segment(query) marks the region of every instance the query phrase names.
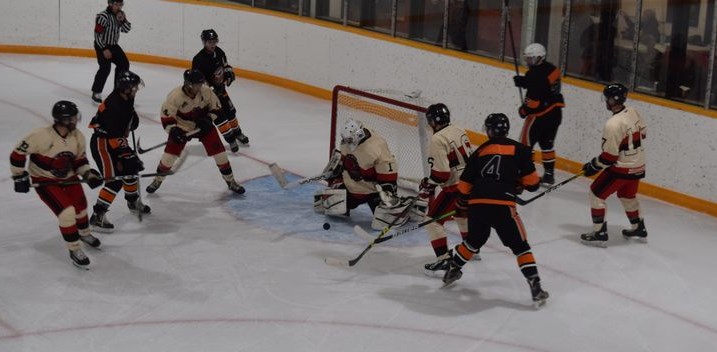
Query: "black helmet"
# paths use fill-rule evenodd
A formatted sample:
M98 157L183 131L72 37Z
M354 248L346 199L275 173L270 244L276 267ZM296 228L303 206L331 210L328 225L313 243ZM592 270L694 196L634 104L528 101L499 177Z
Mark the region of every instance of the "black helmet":
M426 117L429 122L433 122L434 124L439 125L445 124L450 122L450 113L446 105L442 103L438 103L429 106L426 113Z
M136 74L130 71L125 71L119 74L116 84L116 88L121 91L127 90L139 85L143 85L143 82L140 77Z
M207 29L202 31L201 36L202 41L205 42L211 40L218 40L218 36L217 32L213 29Z
M55 103L53 107L52 112L53 119L57 122L64 123L68 119L74 116L78 116L79 120L79 112L78 108L75 103L66 100L62 100Z
M606 99L612 99L618 104L623 104L626 100L628 92L628 88L620 83L611 83L606 85L603 91L603 94Z
M203 74L198 70L194 69L189 69L184 71L184 80L185 84L190 84L203 83L205 82L205 78Z
M123 3L123 0L108 0L108 4L117 3Z
M492 113L487 116L484 124L485 126L485 132L489 133L489 137L502 137L507 136L510 128L510 123L508 118L505 114L501 113Z

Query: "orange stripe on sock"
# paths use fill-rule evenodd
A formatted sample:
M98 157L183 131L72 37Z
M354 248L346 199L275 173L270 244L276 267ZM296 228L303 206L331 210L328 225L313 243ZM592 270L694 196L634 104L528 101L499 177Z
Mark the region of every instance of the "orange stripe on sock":
M461 244L457 246L456 249L460 256L467 260L468 261L472 258L473 254L472 252L468 250L466 246L463 244Z
M528 264L535 264L535 260L533 255L532 252L531 252L518 256L517 259L518 265L521 266Z

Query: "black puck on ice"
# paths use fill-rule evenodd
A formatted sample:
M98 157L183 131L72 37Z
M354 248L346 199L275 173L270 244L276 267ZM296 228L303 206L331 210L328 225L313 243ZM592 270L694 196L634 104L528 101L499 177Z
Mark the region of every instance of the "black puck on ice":
M323 225L323 229L325 230L329 230L331 226L328 222L325 222Z

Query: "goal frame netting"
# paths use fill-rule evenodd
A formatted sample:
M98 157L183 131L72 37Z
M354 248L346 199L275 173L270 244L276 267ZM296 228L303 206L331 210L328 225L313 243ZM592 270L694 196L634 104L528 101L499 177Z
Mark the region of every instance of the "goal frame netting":
M420 97L420 91L408 94L395 90L354 88L337 84L332 91L332 102L329 155L337 148L340 142L340 130L347 119L352 117L362 121L366 127L376 130L387 142L398 163L399 187L414 194L422 178L429 176L430 168L428 161L428 148L432 134L425 118L425 114L430 103L427 99Z

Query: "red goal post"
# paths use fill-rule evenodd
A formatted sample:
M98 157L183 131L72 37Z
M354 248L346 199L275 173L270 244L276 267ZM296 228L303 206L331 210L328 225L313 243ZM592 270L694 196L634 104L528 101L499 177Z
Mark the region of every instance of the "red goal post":
M429 174L430 169L427 162L428 154L428 148L431 136L425 117L425 112L431 103L425 99L420 97L420 92L415 92L408 94L393 90L369 89L359 89L338 85L333 88L330 146L330 155L340 142L340 132L346 121L352 118L362 122L364 126L375 131L386 140L398 163L399 186L404 189L408 189L415 192L421 179Z

